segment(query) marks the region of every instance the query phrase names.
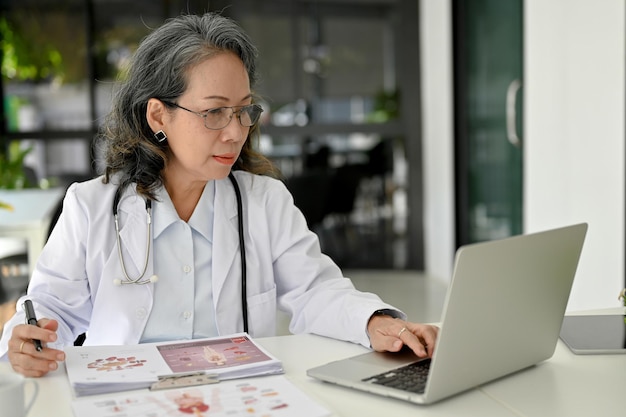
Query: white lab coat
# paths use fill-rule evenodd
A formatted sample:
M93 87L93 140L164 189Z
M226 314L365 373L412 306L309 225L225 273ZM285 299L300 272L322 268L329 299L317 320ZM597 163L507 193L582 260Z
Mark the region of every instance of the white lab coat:
M305 218L294 205L292 197L282 182L271 178L238 171L236 175L242 193L247 273L247 293L249 332L254 338L275 335L276 311L278 307L291 316L290 331L294 333L313 333L370 346L365 325L374 311L381 309L395 309L373 294L356 291L351 282L329 258L321 253L317 236L308 229ZM116 185L102 183L101 177L90 181L71 185L66 195L62 214L39 259L30 283L28 296L33 300L38 318L53 318L59 320L59 347L71 344L80 333L88 332L86 345L138 343L145 327L153 302L153 284L116 286L113 280L123 278L118 254L112 209ZM241 276L236 198L230 179L216 180L212 280L216 318L219 334L224 335L242 331ZM138 196L133 188L128 188L119 202L120 235L127 272L130 277L137 277L143 268L146 253L147 219L144 199ZM0 344L0 355L5 356L12 327L25 321L19 299L17 313L6 325ZM145 277L153 275L153 265L149 262Z

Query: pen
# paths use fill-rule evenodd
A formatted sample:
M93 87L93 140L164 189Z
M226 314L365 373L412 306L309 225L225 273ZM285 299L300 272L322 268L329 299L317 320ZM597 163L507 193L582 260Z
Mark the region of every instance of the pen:
M27 324L33 325L37 326L37 320L33 306L31 300L26 299L23 304L23 307L25 311ZM41 351L43 349L42 346L41 341L37 339L33 339L33 342L37 351Z

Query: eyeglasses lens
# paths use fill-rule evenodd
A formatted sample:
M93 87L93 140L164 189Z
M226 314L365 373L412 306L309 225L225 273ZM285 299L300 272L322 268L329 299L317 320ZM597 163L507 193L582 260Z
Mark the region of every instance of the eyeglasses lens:
M246 106L240 109L239 114L239 119L241 124L246 127L250 127L257 123L262 111L261 107L257 105L249 105L251 106Z
M245 127L250 127L257 123L262 112L263 111L261 107L257 105L248 105L235 110L229 107L216 108L206 113L205 122L206 127L210 129L221 129L227 126L230 122L234 114L238 118L241 125Z

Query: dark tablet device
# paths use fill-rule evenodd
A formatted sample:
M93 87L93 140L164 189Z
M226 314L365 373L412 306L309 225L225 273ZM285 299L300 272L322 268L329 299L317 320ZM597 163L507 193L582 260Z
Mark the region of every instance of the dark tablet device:
M607 354L626 353L626 315L573 315L564 317L560 337L570 350L576 354Z

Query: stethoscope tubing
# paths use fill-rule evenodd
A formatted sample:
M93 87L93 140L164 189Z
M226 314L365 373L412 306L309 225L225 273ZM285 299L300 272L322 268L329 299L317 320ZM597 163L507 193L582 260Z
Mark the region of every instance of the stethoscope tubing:
M231 171L228 176L234 188L236 196L238 216L238 230L240 247L241 269L242 267L241 294L242 308L244 332L248 333L248 319L247 296L247 266L245 248L243 217L243 206L241 192L237 181Z
M147 270L149 259L152 236L151 230L152 216L152 202L150 199L146 199L147 226L146 249L146 253L143 268L138 277L133 279L128 274L125 265L121 248L119 220L117 209L121 193L119 187L115 194L114 203L114 211L113 211L116 234L116 238L118 255L125 280L115 280L116 285L127 284L134 284L143 285L156 281L152 276L148 279L143 279Z

